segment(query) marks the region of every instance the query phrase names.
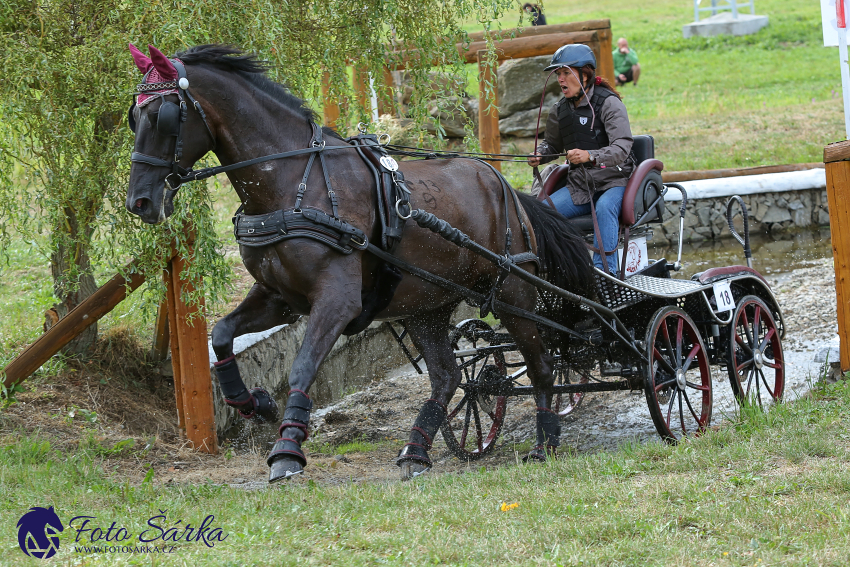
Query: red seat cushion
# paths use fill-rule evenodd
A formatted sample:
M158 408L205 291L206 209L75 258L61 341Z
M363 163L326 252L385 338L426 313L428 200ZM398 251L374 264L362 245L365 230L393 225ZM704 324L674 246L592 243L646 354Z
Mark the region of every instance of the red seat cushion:
M663 171L663 163L656 159L648 159L640 163L629 179L624 194L620 218L621 224L629 227L635 224L636 220L635 215L635 200L642 183L647 174L652 170Z

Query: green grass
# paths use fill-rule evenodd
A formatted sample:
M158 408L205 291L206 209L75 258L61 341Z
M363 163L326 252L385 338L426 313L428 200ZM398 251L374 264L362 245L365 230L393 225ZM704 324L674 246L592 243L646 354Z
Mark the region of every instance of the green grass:
M738 421L678 446L628 443L618 452L564 457L544 465L508 466L494 470L472 467L464 474L428 475L410 483L318 485L307 479L262 491L251 492L208 484L177 486L160 485L154 473L135 486L113 472L111 452L137 453L140 466L146 467L145 454L132 447L101 447L96 443L82 443L76 451L64 453L52 448L46 437L5 438L0 453L0 524L5 526L0 539L7 552L0 557L0 565L26 564L15 540L15 522L30 506L54 506L65 525L75 515L95 516L94 524L106 527L114 521L135 536L147 527L147 519L167 510L165 528L180 520L197 525L210 513L229 538L210 549L200 543L180 543L171 556L152 557L113 553L90 555L73 552L74 530L65 529L56 562L74 564L133 564L232 565L427 565L845 565L850 553L850 445L845 423L850 407L850 382L816 388L813 395L763 413L747 410ZM519 506L502 512L501 503Z

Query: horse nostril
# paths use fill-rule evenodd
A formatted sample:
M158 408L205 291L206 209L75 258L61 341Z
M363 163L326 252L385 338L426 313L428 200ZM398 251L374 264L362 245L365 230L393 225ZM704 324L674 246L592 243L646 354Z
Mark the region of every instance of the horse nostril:
M143 204L143 200L141 199L137 199L137 200L135 203L135 208L140 209L142 208Z

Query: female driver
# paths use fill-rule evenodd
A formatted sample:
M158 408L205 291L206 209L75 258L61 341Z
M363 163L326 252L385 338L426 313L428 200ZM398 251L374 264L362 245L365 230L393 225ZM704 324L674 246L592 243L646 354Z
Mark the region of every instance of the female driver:
M605 79L596 76L596 61L592 50L585 45L575 44L559 48L544 71L555 70L564 97L554 104L549 114L544 137L534 156L528 159L529 165L534 166L554 160L558 154L565 153L572 166L565 186L551 195L551 200L557 210L567 218L589 214L594 203L602 245L607 256L607 270L614 275L617 271L616 251L619 232L619 218L625 186L634 164L630 157L633 141L626 109L619 95ZM594 255L594 265L604 270L601 256L597 251ZM595 234L594 244L598 250L600 246Z

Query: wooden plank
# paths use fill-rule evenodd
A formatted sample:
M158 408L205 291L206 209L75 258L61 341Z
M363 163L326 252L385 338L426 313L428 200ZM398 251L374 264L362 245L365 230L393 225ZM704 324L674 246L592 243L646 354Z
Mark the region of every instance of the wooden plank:
M178 427L185 434L186 424L183 405L180 340L175 339L178 335L177 318L177 309L175 295L175 287L172 275L174 271L173 261L169 261L167 268L163 273L163 278L166 285L166 300L167 308L166 310L170 332L170 336L175 338L171 341L172 368L174 381Z
M801 164L794 164L748 167L749 168L738 168L707 170L691 170L672 172L662 172L662 178L664 182L676 182L706 179L711 179L755 175L771 173L782 173L796 171L801 171L825 167L824 163L803 163Z
M598 43L598 34L594 31L577 32L543 35L495 41L498 61L509 59L522 58L544 55L551 55L564 45L581 43L586 44ZM473 42L467 46L457 44L458 51L462 59L467 63L474 63L478 61L477 53L487 48L486 41ZM421 57L419 50L399 51L400 61L390 63L390 67L399 70L404 69L411 62ZM437 65L440 61L431 61L428 65Z
M482 152L493 154L501 153L499 125L497 71L486 62L487 50L482 50L477 53L479 69L479 137ZM492 166L501 172L501 161L489 161ZM492 87L489 98L485 86L488 82Z
M118 273L111 279L59 321L7 365L3 371L5 375L3 379L4 386L9 387L26 379L62 348L87 327L94 323L110 311L128 295L128 288L131 293L144 282L145 276L137 271L136 260L127 265L126 270L131 273L129 281Z
M340 116L340 109L337 101L330 96L330 74L326 71L323 75L322 91L323 95L323 119L324 125L336 129Z
M826 163L827 192L830 220L830 228L834 259L837 307L838 332L840 340L840 365L842 372L850 371L850 161L835 161Z
M218 454L217 438L214 415L207 332L203 296L198 306L188 306L182 296L195 292L196 288L190 280L180 278L187 261L177 255L172 261L171 276L174 288L174 299L176 330L173 340L179 344L182 403L187 438L196 450L213 454Z
M615 85L615 72L613 59L612 36L610 27L598 30L598 36L600 47L597 56L597 75L606 79L611 85Z
M840 141L827 145L824 149L824 163L829 163L837 161L846 160L850 159L850 141Z
M517 37L526 37L575 32L601 30L609 30L610 35L610 19L594 20L542 26L530 26L522 28L514 28L490 32L485 33L495 39L510 38L512 34ZM486 36L484 31L469 33L469 40L473 42L478 41L484 41Z
M155 324L154 335L154 339L150 355L151 362L158 363L167 358L169 343L168 303L166 298L158 307Z

